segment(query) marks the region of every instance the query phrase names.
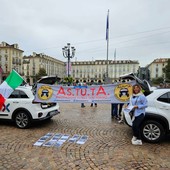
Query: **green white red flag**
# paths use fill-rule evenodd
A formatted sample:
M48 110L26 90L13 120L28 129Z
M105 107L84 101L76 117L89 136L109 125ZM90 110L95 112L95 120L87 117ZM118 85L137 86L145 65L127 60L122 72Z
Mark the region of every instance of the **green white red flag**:
M22 84L23 80L23 78L14 70L12 70L10 74L6 79L0 86L0 109L1 109L3 105L5 102L5 101L11 94L14 90L16 88L20 85Z

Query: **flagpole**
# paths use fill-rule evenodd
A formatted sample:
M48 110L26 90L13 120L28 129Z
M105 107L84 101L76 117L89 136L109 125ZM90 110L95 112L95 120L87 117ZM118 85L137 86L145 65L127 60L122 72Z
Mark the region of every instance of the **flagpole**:
M115 47L114 57L115 69L115 81L116 79L116 49Z
M108 82L108 62L109 48L109 9L108 11L107 18L106 29L106 33L107 47L107 61L106 74L106 79Z

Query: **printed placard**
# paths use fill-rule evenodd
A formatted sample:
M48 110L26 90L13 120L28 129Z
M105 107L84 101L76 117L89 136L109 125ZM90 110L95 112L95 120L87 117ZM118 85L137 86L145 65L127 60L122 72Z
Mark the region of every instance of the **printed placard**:
M67 141L70 141L68 142L75 143L80 137L80 135L76 134L75 135Z
M42 145L44 146L51 147L58 141L56 140L50 140L46 142Z
M36 146L42 146L45 141L50 138L55 134L53 133L47 133L47 134L43 136L37 141L32 145Z
M79 144L83 144L88 140L88 136L86 135L82 135L84 136L79 137L81 138L75 143Z

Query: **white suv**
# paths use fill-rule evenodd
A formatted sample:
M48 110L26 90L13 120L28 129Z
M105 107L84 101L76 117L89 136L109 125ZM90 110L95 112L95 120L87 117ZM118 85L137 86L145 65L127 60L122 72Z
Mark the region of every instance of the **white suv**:
M31 89L27 87L17 87L5 102L4 106L3 107L0 112L0 119L4 119L13 120L16 124L17 127L22 128L22 129L27 128L31 125L32 121L50 119L55 115L60 113L59 108L59 104L57 103L37 103L33 102L34 98L34 96Z
M151 143L156 143L161 141L165 135L169 134L170 132L170 89L155 89L151 94L147 96L148 103L148 107L146 109L146 114L141 126L140 131L141 129L141 135L143 139L144 140ZM130 117L130 116L125 114L125 119L126 123L130 126L132 125L132 121Z

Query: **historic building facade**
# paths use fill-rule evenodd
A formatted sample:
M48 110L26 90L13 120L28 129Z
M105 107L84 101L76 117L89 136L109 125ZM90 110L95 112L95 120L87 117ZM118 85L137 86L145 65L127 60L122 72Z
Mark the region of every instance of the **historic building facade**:
M160 59L156 59L147 66L150 71L150 77L151 79L161 77L165 78L165 76L163 72L163 68L167 65L167 62L169 58L158 58Z
M93 61L80 61L72 62L71 65L71 75L73 78L73 79L77 80L90 82L92 80L98 82L99 80L103 82L104 82L107 74L107 67L108 69L108 76L112 82L117 79L120 77L118 76L125 74L133 72L133 73L137 73L137 71L139 67L139 63L138 61L126 60L115 60L117 61L109 60L107 63L107 60L97 60Z
M40 68L44 68L45 69L48 76L56 76L62 78L65 76L65 64L64 62L46 55L42 53L38 54L34 52L33 55L28 56L24 56L23 59L23 68L25 79L25 80L31 84L35 83L37 81L36 78L36 74L39 72Z
M160 58L155 60L144 68L139 69L139 62L136 60L108 60L110 61L105 60L85 61L79 61L71 62L71 66L70 75L74 80L90 82L92 81L97 82L99 81L104 82L107 76L107 69L108 71L108 76L111 82L115 80L119 79L119 76L125 74L134 72L133 73L137 74L140 78L145 79L151 80L154 78L162 77L165 78L163 71L163 69L166 65L169 58ZM32 55L22 57L24 51L19 48L18 44L13 44L11 45L3 41L0 45L0 82L6 78L13 68L22 76L23 76L26 81L32 84L36 81L36 74L39 72L40 68L44 68L48 76L54 75L59 77L62 79L67 76L66 67L66 62L61 61L55 58L49 56L42 53L38 54L34 52Z
M2 42L0 45L0 81L4 80L8 75L11 71L13 69L14 69L21 75L23 75L23 64L22 66L23 60L23 53L24 51L20 49L19 48L18 44L13 44L11 45L5 42Z

